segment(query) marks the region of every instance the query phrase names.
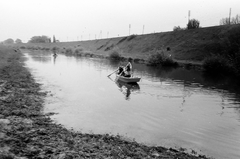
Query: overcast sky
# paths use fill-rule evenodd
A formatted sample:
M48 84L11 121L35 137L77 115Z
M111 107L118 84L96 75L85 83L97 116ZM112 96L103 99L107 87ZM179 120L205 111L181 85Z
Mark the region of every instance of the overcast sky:
M91 40L97 38L106 38L129 35L129 25L131 25L130 34L145 34L159 32L172 31L174 26L186 27L188 19L188 12L190 9L190 19L194 18L200 21L200 26L205 27L218 25L221 18L228 17L230 8L232 16L240 15L240 0L0 0L0 41L1 41L11 38L15 40L18 38L25 42L27 42L31 37L45 35L52 38L54 36L61 41Z

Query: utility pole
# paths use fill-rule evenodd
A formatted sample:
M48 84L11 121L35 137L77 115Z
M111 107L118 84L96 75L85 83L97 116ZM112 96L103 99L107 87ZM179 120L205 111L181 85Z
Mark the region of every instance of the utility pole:
M101 39L102 37L102 29L100 32L99 38Z
M143 27L142 34L144 34L144 24Z
M191 14L189 9L188 14L188 23L190 20L190 14Z
M229 25L231 25L231 9L230 7L229 16Z
M131 24L129 24L129 36L130 34Z

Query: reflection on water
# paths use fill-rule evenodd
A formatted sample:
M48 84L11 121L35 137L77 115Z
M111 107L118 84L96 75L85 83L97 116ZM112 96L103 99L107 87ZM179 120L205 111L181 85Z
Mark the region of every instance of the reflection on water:
M26 63L35 77L37 81L43 84L44 89L52 92L46 100L45 112L54 112L59 113L53 117L53 119L69 128L86 132L118 134L132 138L139 142L143 142L147 144L171 147L192 149L204 154L218 158L240 158L240 88L236 82L229 79L218 78L216 79L210 78L195 70L186 70L182 68L172 69L174 68L162 69L149 67L139 64L133 64L133 73L137 76L142 77L139 83L132 85L120 82L115 80L115 75L107 76L112 72L120 65L126 65L126 62L117 62L101 59L74 57L59 55L55 58L49 54L39 53L26 54L29 60Z
M58 55L54 55L53 58L53 62L55 65L57 56Z
M134 82L136 83L126 83L119 80L114 79L116 80L114 81L119 88L119 89L124 95L126 100L130 100L130 94L133 93L139 92L140 88L141 87L137 84L139 83ZM111 79L110 76L109 79Z

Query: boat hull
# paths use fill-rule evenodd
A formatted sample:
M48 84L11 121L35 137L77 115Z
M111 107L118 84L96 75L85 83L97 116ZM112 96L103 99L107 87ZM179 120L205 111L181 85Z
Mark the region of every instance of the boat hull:
M117 75L116 75L118 80L123 82L130 83L134 83L139 82L141 78L139 77L125 77Z

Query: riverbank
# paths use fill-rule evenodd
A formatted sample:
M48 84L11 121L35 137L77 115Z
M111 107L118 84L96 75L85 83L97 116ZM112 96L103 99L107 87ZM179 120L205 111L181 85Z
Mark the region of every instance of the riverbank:
M185 30L164 32L140 35L133 35L118 37L102 39L98 39L81 41L61 42L53 43L24 43L16 44L14 45L22 49L41 50L54 50L58 52L66 54L79 55L96 56L107 57L111 52L116 51L123 57L127 58L131 58L137 61L146 61L150 55L155 53L157 51L162 51L166 54L171 55L172 58L181 65L194 66L201 66L206 58L210 57L213 55L219 54L225 48L219 47L226 43L226 39L232 31L237 30L240 28L239 24L235 25L228 25L208 27L196 29Z
M56 158L60 159L75 158L170 158L175 158L194 159L206 158L206 156L198 155L193 150L191 154L187 154L183 149L177 150L170 148L148 146L132 141L128 141L119 136L113 136L106 134L83 134L80 132L74 132L63 127L53 122L50 117L51 114L43 114L42 110L44 101L44 97L48 94L45 92L41 92L40 84L36 83L29 71L23 65L24 58L19 50L8 48L1 46L0 49L0 129L0 138L1 142L0 147L0 158L13 158L17 159L38 158Z

